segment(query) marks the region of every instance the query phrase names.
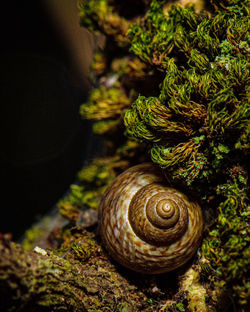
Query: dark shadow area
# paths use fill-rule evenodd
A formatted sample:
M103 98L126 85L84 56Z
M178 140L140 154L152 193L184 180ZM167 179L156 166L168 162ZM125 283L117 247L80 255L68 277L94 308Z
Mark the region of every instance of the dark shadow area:
M39 1L27 0L23 1L5 1L1 6L0 20L1 28L0 77L0 138L1 206L0 233L12 232L15 240L41 215L48 211L65 192L73 181L77 171L91 154L91 128L89 124L80 120L79 111L80 104L86 100L87 92L77 86L71 73L71 65L66 52Z

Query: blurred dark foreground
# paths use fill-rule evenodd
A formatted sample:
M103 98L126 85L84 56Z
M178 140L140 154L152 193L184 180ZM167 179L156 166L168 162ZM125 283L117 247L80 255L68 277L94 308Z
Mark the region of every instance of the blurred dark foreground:
M0 138L1 205L0 232L4 233L9 232L13 233L13 238L17 239L27 228L43 214L50 209L69 187L75 178L76 173L86 159L90 157L92 144L89 138L90 125L82 122L79 115L79 106L87 97L87 88L78 86L72 73L70 61L64 47L46 14L38 1L6 1L1 7L1 36L2 46L0 56Z

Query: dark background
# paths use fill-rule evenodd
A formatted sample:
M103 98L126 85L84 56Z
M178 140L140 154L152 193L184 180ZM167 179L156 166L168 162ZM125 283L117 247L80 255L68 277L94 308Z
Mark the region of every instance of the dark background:
M0 60L0 161L1 183L0 203L1 207L0 228L1 233L11 232L15 240L35 221L42 215L48 211L67 190L75 178L76 172L84 163L90 159L93 152L93 139L90 124L80 120L79 111L80 104L86 100L88 88L82 85L80 88L72 67L72 62L62 41L40 1L27 0L23 1L5 1L1 3L0 20L1 43Z

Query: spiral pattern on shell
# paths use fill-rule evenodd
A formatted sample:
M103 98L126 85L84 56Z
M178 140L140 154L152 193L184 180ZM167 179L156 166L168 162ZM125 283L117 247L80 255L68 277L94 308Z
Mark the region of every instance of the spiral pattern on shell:
M100 231L103 243L110 254L115 260L124 266L138 272L150 274L154 274L166 272L173 270L187 262L193 255L197 249L201 238L203 225L202 213L198 204L190 200L187 196L175 189L165 185L165 179L160 170L150 163L145 163L131 168L119 175L107 189L102 199L99 209L99 219Z

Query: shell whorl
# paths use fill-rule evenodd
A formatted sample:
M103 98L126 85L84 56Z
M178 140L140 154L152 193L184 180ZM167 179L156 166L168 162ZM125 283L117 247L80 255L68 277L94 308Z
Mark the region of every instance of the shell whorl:
M106 248L113 258L123 265L133 270L144 273L153 274L171 271L180 266L190 259L198 247L202 233L203 223L201 210L198 204L189 200L186 195L173 188L166 186L164 182L165 180L160 170L150 163L145 163L131 168L119 175L107 189L102 199L99 209L99 221L102 240Z

